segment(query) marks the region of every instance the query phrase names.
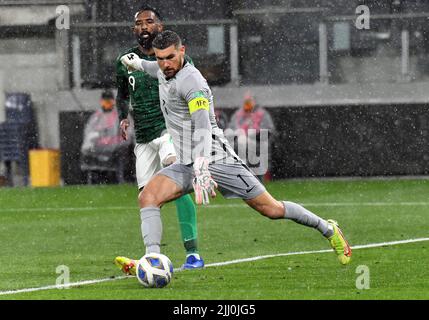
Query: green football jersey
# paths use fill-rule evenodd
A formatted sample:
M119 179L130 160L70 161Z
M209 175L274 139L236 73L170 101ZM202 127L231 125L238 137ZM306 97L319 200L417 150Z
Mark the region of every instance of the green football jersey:
M116 62L116 76L118 89L128 93L129 101L131 107L130 112L133 118L137 143L147 143L161 136L162 131L166 129L165 122L160 106L159 97L158 79L150 77L147 73L140 71L129 72L121 62L119 58L128 53L136 53L140 58L153 61L157 59L153 56L148 56L142 53L137 46L128 50L119 56ZM119 110L121 120L127 117L126 110Z

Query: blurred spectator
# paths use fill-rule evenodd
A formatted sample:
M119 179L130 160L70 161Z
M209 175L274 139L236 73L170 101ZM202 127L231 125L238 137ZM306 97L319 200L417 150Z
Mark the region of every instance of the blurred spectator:
M81 169L88 172L88 183L92 183L92 175L93 171L108 171L115 172L118 182L124 182L123 173L125 161L124 157L128 154L126 151L133 139L123 140L121 136L119 124L119 118L117 110L115 107L115 97L111 90L106 90L102 92L100 103L100 109L96 110L90 117L85 127L84 132L83 143L81 149Z
M233 115L228 126L229 130L228 134L230 141L232 133L235 140L233 144L238 154L242 159L246 159L248 165L259 178L262 181L264 177L269 178L269 174L270 142L270 138L275 132L275 128L270 114L256 103L255 97L250 93L246 93L243 103L242 108L238 109Z

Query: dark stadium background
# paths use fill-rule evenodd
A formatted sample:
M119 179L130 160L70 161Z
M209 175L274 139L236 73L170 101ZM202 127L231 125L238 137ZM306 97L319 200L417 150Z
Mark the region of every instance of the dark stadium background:
M75 0L68 1L40 0L0 1L0 57L3 92L8 93L27 93L32 100L37 128L38 145L43 148L60 149L62 157L62 177L65 183L85 183L76 161L85 117L98 107L98 99L102 89L115 87L114 62L121 50L133 45L135 41L130 31L134 13L143 5L152 5L160 11L167 27L181 33L188 51L213 88L217 108L223 110L228 118L240 106L245 92L253 92L259 104L267 108L274 119L278 132L274 138L271 171L275 179L294 177L406 175L423 175L428 173L428 135L429 27L429 2L420 0L311 0L225 0L207 1L167 0L163 1ZM55 8L60 5L67 5L71 14L71 28L57 31ZM359 15L355 8L365 4L370 10L370 28L366 30L355 27ZM19 167L14 169L17 176L23 174ZM12 57L16 57L16 63L10 63Z

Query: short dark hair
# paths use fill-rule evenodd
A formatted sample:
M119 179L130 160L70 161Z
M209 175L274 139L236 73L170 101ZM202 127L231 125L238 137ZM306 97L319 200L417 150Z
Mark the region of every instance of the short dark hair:
M182 45L182 42L180 36L176 33L172 31L168 30L165 30L157 35L153 41L153 47L162 50L167 48L173 45L177 48Z
M162 17L158 11L154 8L149 6L145 6L139 10L135 15L135 20L139 14L145 11L150 11L154 13L157 18L161 21L162 21Z
M114 99L114 95L112 91L108 89L106 89L102 91L101 96L102 99Z

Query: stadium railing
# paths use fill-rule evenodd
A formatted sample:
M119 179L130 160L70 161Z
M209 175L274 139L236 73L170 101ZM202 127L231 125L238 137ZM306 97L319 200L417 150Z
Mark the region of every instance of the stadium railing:
M136 45L131 29L130 23L120 22L83 22L72 25L74 26L66 36L67 30L60 30L64 38L69 39L62 43L68 45L61 48L66 53L71 52L71 58L72 64L66 66L73 75L73 82L75 86L94 87L110 85L114 85L114 61L118 55L126 49ZM173 29L183 36L184 44L190 44L187 52L202 71L206 74L209 81L213 84L238 83L239 79L238 27L236 21L227 19L223 20L215 20L169 21L165 22L165 28Z
M319 81L324 84L331 82L394 82L429 81L429 50L425 42L429 35L429 31L426 27L429 16L429 12L415 13L368 14L369 29L358 28L356 24L360 15L347 15L326 17L319 25ZM352 70L354 73L351 77L344 74L348 72L343 65L348 61L360 66ZM368 73L358 73L367 67ZM351 55L354 59L348 59Z

